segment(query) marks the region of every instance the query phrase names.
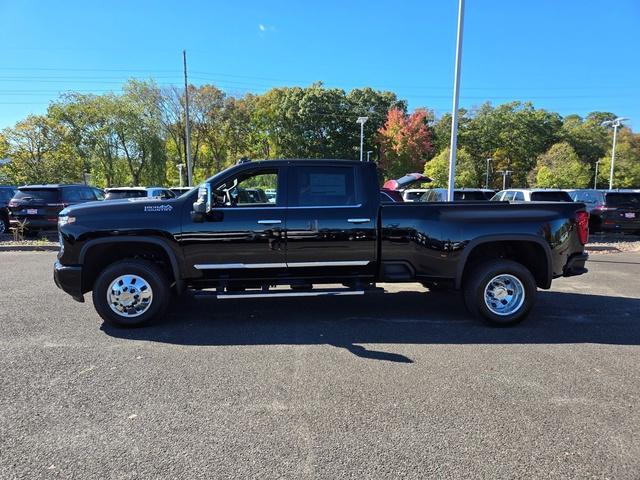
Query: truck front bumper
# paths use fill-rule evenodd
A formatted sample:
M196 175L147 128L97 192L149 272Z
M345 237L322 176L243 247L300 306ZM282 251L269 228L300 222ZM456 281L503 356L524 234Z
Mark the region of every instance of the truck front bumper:
M585 264L588 258L588 254L583 252L576 254L570 256L566 264L563 269L563 276L566 277L574 276L583 274L588 272L588 268L585 268Z
M54 281L56 286L72 296L73 299L79 302L84 302L84 299L82 291L82 266L69 266L63 265L57 260L54 265Z

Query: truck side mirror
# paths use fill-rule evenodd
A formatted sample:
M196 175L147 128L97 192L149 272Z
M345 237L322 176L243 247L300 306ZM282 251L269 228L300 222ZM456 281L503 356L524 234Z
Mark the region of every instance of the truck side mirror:
M199 188L197 201L193 203L193 208L192 217L193 221L198 222L203 222L206 216L212 209L212 197L211 186L208 182Z

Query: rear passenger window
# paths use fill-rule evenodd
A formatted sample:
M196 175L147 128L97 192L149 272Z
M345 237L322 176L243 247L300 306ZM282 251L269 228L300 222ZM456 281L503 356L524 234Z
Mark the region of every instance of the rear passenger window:
M354 168L350 167L315 166L297 167L293 169L293 178L290 184L290 206L345 206L356 205L360 203L359 192L360 190Z
M523 192L515 192L514 199L516 201L525 201Z
M515 193L516 192L511 191L506 191L502 200L505 201L511 201L514 199Z
M76 187L72 187L70 188L66 188L62 189L62 198L63 202L79 202L83 201L82 195L81 193L81 189Z

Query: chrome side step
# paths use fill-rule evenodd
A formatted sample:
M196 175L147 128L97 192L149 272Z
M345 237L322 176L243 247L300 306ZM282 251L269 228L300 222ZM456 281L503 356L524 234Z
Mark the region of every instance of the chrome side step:
M214 295L219 299L257 298L272 298L295 297L335 296L358 295L362 295L366 292L364 290L346 289L313 289L315 290L303 291L279 290L274 290L269 292L253 291L230 293L219 293Z

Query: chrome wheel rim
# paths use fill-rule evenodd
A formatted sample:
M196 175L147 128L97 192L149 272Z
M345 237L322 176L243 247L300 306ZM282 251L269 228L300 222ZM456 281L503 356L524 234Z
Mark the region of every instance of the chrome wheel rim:
M518 278L509 274L501 274L492 278L485 287L484 292L484 298L485 304L490 311L495 314L501 316L506 316L511 315L519 310L523 305L525 298L525 291L524 286Z
M149 284L146 280L139 276L130 274L117 277L111 284L107 292L107 301L112 311L121 317L130 318L136 317L141 315L147 311L151 305L153 300L153 293Z

